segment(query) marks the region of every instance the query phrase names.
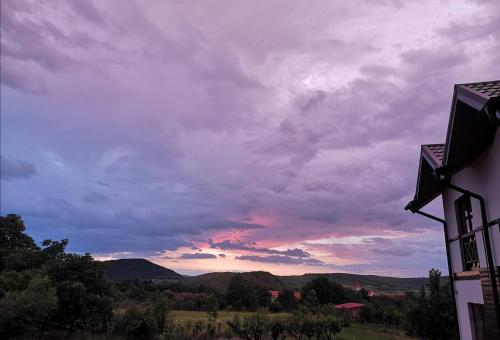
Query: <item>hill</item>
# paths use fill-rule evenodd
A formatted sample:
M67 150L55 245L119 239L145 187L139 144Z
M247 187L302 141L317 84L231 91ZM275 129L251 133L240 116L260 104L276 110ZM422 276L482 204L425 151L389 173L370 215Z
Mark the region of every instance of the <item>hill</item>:
M240 275L249 280L260 284L269 289L275 289L280 290L286 288L294 290L299 290L307 283L317 277L324 277L348 287L352 287L357 279L362 288L369 290L373 290L379 293L398 293L412 291L416 292L420 289L421 285L427 283L427 278L422 277L418 278L401 278L370 275L365 275L342 273L309 274L289 276L277 276L267 272L261 271L257 272L236 273L232 272L217 272L204 274L187 278L183 282L188 285L195 286L202 285L220 290L225 291L231 278L236 275ZM443 282L448 278L443 277Z
M221 291L226 291L231 278L235 276L240 276L252 282L257 283L269 289L283 290L286 287L280 279L279 276L276 276L268 272L260 271L256 271L254 272L246 272L242 273L228 272L216 272L204 274L187 278L182 282L186 284L194 287L202 285L220 290Z
M299 276L281 276L280 278L287 287L291 289L299 289L307 283L317 277L325 277L346 287L352 287L357 280L359 282L360 286L368 290L372 290L385 293L398 293L412 291L418 291L422 285L427 282L427 278L423 277L415 278L402 278L371 275L364 275L344 273L324 273L322 274L306 274Z
M106 265L106 274L110 279L115 281L126 280L178 280L183 279L183 276L174 271L153 263L144 259L120 259L118 260L103 261Z
M113 280L178 280L187 286L197 287L201 285L225 292L232 277L237 275L270 289L280 290L284 289L299 290L306 284L317 277L325 277L346 287L352 287L357 280L360 286L368 290L373 290L379 293L399 293L411 291L417 292L423 284L427 283L427 278L422 277L412 278L402 278L372 275L366 275L343 273L327 273L281 276L274 275L268 272L260 271L239 273L231 272L215 272L189 277L180 275L174 271L155 264L145 259L122 259L118 260L106 261L107 267L106 275ZM448 281L448 277L442 277L443 283Z

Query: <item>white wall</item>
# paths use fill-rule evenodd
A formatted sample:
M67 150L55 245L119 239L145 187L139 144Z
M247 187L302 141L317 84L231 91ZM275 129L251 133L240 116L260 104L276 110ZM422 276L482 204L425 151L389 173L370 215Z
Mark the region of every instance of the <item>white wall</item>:
M497 128L495 139L492 145L482 153L483 154L470 165L453 176L451 180L452 184L483 196L485 200L488 221L500 218L500 129ZM462 195L460 193L450 189L446 189L443 193L443 205L445 218L448 224L450 238L457 236L458 232L454 205L454 201ZM490 229L490 235L492 248L494 255L495 264L500 266L500 233L498 225ZM482 225L479 203L477 199L472 199L473 219L473 226L477 227ZM478 251L480 259L480 265L485 267L486 263L482 242L482 234L477 234ZM456 251L452 243L452 263L454 263L454 271L457 271L458 265L462 261L455 257L461 253Z
M457 310L458 317L459 321L459 325L460 339L472 339L472 332L470 322L470 318L469 314L468 303L473 303L484 304L481 285L479 280L462 280L458 281L455 281L455 291Z
M488 222L500 218L500 129L497 128L495 139L492 145L477 159L469 166L452 177L451 183L457 186L483 196L485 200ZM455 280L454 284L457 309L461 339L472 339L468 303L484 303L480 279L474 280ZM454 202L463 194L447 188L442 194L445 220L447 221L450 238L458 236L458 232ZM500 266L500 231L498 226L494 226L489 229L494 261L496 266ZM451 260L453 272L463 272L459 241L450 243ZM477 232L476 236L480 266L485 268L486 260L482 232ZM471 198L473 218L473 226L477 227L482 225L480 206L478 200Z

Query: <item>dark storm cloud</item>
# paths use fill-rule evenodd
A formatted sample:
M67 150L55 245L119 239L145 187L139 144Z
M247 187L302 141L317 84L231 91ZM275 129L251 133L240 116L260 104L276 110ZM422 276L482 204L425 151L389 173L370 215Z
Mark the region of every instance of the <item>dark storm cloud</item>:
M90 191L88 194L83 197L83 200L90 203L99 204L107 202L111 199L110 198L104 194L94 191Z
M212 259L217 258L217 256L213 254L205 253L185 253L180 256L181 259Z
M499 72L498 1L462 2L456 6L432 2L367 1L295 3L287 1L236 3L159 2L147 5L133 1L99 1L68 3L1 1L1 86L2 154L31 163L10 163L10 178L29 178L29 181L2 181L2 213L20 212L38 239L70 237L70 246L80 251L153 253L167 249L184 253L183 247L205 248L207 238L217 239L209 247L256 258L247 262L303 264L321 251L326 266L329 254L349 257L351 269L404 270L404 264L416 272L425 271L435 261L442 245L435 245L427 252L425 242L408 242L419 229L437 231L439 226L402 210L414 193L420 143L443 143L454 83L487 80ZM334 237L369 236L405 233L408 257L398 245L379 240L361 244L299 247L306 241ZM416 255L425 253L425 259L416 266L407 265ZM429 210L439 215L439 205Z
M8 159L4 157L0 157L0 174L2 179L19 178L29 178L37 174L37 170L34 164L22 160Z
M219 242L214 242L210 239L208 243L211 248L225 250L241 250L248 251L256 253L275 254L291 256L300 257L310 257L310 254L301 249L295 248L294 249L280 250L271 249L267 248L255 247L247 243L239 241L224 240Z
M310 258L306 259L293 257L284 255L257 256L255 255L244 255L235 257L236 259L241 260L266 263L283 264L305 265L318 266L323 264L323 262L319 260Z

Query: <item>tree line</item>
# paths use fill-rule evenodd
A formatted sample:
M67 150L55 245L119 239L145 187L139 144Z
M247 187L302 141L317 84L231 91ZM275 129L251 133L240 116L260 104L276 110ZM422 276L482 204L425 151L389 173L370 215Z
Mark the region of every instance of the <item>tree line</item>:
M278 298L272 302L268 289L239 275L235 275L229 283L226 293L202 286L194 288L175 283L144 281L112 282L104 276L105 264L93 259L90 254L81 255L65 252L68 240L55 241L46 239L39 246L25 231L25 224L19 215L0 216L0 338L39 338L41 334L58 330L69 333L86 332L105 334L132 339L176 339L191 338L208 339L220 336L235 336L245 339L277 338L284 335L297 339L334 339L343 327L348 327L351 321L348 314L335 309L335 304L347 302L360 302L365 304L360 313L360 321L405 329L407 333L425 339L451 339L456 336L449 288L440 284L440 271L430 270L428 287L423 287L419 294L410 294L402 301L394 301L380 297L368 297L367 290L355 291L323 277L318 277L308 283L301 289L302 299L297 300L291 290L282 290ZM180 324L175 322L170 311L175 309L206 311L206 322ZM256 311L252 314L224 323L217 319L219 310ZM176 300L172 293L188 291L195 293L190 299ZM278 317L277 312L287 312L286 317Z

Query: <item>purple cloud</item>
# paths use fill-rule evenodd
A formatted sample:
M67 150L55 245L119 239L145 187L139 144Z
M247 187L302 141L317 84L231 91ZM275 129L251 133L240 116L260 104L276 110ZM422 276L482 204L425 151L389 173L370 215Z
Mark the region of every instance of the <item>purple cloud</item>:
M313 259L311 258L307 259L291 257L292 256L280 255L261 256L249 255L243 255L235 257L236 259L241 260L257 262L268 263L282 264L305 265L317 266L323 264L323 262L317 259Z
M1 176L2 179L19 178L29 178L37 174L37 170L35 166L31 163L26 161L20 160L8 159L0 156Z
M180 256L180 259L212 259L217 258L217 256L213 254L205 253L185 253Z
M210 238L209 242L208 242L211 248L225 250L242 250L254 252L258 253L273 254L280 254L289 256L302 257L310 257L310 254L298 248L284 250L284 251L266 248L256 247L250 245L246 243L240 241L236 241L226 240L219 242L214 242Z
M148 5L128 0L119 2L95 1L61 3L17 1L1 1L1 108L2 156L2 179L26 178L30 180L2 180L0 213L21 213L37 239L70 237L70 250L104 253L134 252L137 256L170 250L184 253L184 247L206 248L206 239L220 240L207 246L241 256L256 256L258 261L288 261L288 266L298 266L317 258L333 270L342 266L333 255L343 255L350 260L348 270L388 270L407 275L425 275L431 266L446 267L442 244L435 244L431 250L412 236L418 231L439 233L441 227L402 210L414 191L420 144L444 141L453 83L487 80L500 72L498 28L499 4L495 1L462 4L462 10L443 17L449 5L427 1L411 4L396 1L321 2L306 6L287 2L211 4L160 2ZM402 257L402 246L381 240L359 243L358 237L373 238L398 234L411 255ZM310 244L310 242L346 237L351 244ZM442 208L434 204L430 212L440 214ZM413 266L417 254L424 258Z

